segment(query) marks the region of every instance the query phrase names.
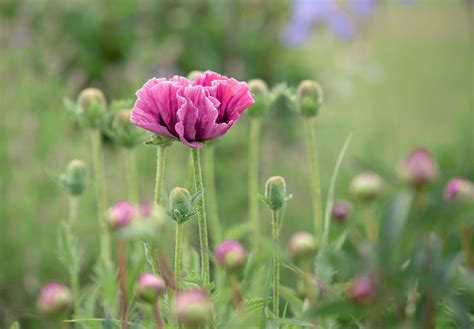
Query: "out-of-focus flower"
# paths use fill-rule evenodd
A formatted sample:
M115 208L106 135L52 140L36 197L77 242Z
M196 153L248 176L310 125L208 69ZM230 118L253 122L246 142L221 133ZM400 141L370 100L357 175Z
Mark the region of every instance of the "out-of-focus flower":
M166 289L166 284L164 280L159 276L155 275L151 273L142 273L138 279L135 288L135 294L139 300L152 304L157 300L159 296L163 295Z
M121 101L115 101L110 105L110 109L105 117L104 131L115 143L126 148L132 148L143 143L145 132L134 125L130 123L131 107L131 100L123 100Z
M151 216L153 212L154 206L155 205L151 202L143 202L138 205L138 210L141 217L147 218Z
M377 4L376 0L349 0L348 3L351 9L355 16L362 18L366 18L374 14L375 10L376 10Z
M253 79L248 82L248 86L250 91L254 96L256 102L247 110L247 114L251 117L262 117L266 112L269 106L270 102L270 95L269 90L267 85L264 80L258 79Z
M293 234L290 238L288 244L288 250L294 257L304 259L312 256L316 252L317 246L317 242L315 237L311 234L305 231L300 231Z
M338 200L334 202L332 209L332 218L341 223L345 222L352 209L352 208L351 204L347 201L343 200Z
M87 185L88 176L86 166L82 160L74 159L68 165L66 169L65 173L60 176L60 183L65 190L71 195L76 196L80 195L85 189Z
M208 322L212 314L212 306L208 296L202 289L196 288L178 293L175 299L174 311L178 321L185 326L194 327L202 326Z
M65 312L70 308L72 304L73 298L72 294L69 288L59 283L55 282L51 282L44 285L38 297L37 304L38 310L43 313L50 315L58 315Z
M142 88L137 91L137 99L131 114L131 122L140 127L161 136L165 136L178 139L188 147L199 148L203 146L202 142L212 140L224 135L238 119L241 113L255 102L245 82L240 82L232 78L226 77L211 71L206 71L191 81L183 77L175 76L169 80L153 78L147 81Z
M108 219L109 227L113 230L121 229L127 226L133 219L135 215L135 211L134 206L130 203L126 201L120 201L113 205L110 210Z
M402 179L411 185L416 188L420 188L431 182L436 178L438 171L437 165L431 154L427 150L423 148L414 149L400 166L399 170L399 174Z
M214 255L217 262L222 265L228 270L234 270L241 267L244 263L246 258L246 253L244 248L238 241L234 240L227 240L222 242L215 248Z
M370 201L376 198L381 193L382 189L382 180L379 175L373 172L363 172L352 179L350 186L350 193L356 198L360 199L364 201Z
M88 128L100 128L101 124L103 120L104 113L106 112L107 106L106 100L105 96L101 90L96 88L87 88L82 91L79 95L77 100L77 104L75 114L82 125Z
M459 200L474 201L474 183L464 178L457 177L451 179L446 186L444 190L444 199L448 201L455 200Z
M308 273L309 274L303 274L302 280L299 281L297 285L297 291L299 295L304 299L308 299L314 302L319 297L325 294L326 290L326 286L322 280L318 277L312 274Z
M374 279L367 275L363 275L356 278L351 282L347 292L348 297L352 300L359 303L366 303L371 301L375 295L375 284Z

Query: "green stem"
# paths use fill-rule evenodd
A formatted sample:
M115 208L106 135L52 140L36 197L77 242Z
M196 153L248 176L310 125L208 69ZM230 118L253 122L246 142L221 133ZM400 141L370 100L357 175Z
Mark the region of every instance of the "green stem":
M365 205L365 221L366 235L369 240L373 242L377 239L377 227L375 219L374 210L374 205L370 202Z
M314 124L313 119L309 118L305 120L306 126L307 140L307 144L311 167L311 186L313 202L313 212L315 229L316 233L316 237L321 238L323 233L322 201L321 192L319 170L318 166L317 153L317 148L316 144Z
M127 261L126 254L127 256L126 246L126 242L118 238L117 243L117 262L118 266L119 288L120 312L120 318L121 322L120 329L128 329L127 320L128 303L127 284Z
M156 326L156 329L163 329L163 322L161 318L159 306L159 302L157 300L152 306L152 311Z
M156 205L159 205L161 201L162 195L162 191L164 178L165 164L166 154L166 150L167 146L163 145L159 145L157 148L157 165L156 172L155 195L155 201Z
M198 214L198 224L200 245L201 267L201 273L204 284L206 285L210 282L209 255L208 237L207 230L207 223L205 205L205 194L204 192L197 202ZM199 149L195 148L192 148L193 169L194 173L194 178L195 188L196 192L203 190L202 175L200 160Z
M79 311L79 293L80 289L79 282L79 273L78 262L75 262L75 264L69 268L70 284L74 300L74 312L77 314ZM72 237L72 224L77 222L78 208L78 204L79 198L73 195L69 195L69 216L67 226L68 234Z
M466 264L469 269L474 269L474 254L472 246L472 241L471 237L472 233L471 227L468 225L464 225L462 235L462 241L465 257Z
M278 210L272 210L272 229L273 251L273 261L272 263L273 267L272 284L273 282L272 310L274 314L278 319L279 315L279 292L280 270L280 266L279 243Z
M176 226L175 250L174 268L175 278L175 283L176 291L179 291L179 287L181 271L182 250L183 232L183 224L181 223L177 223Z
M207 203L209 211L209 221L211 233L211 240L213 241L214 245L220 242L222 238L221 232L221 228L218 215L217 203L215 179L215 148L216 148L214 144L211 144L206 147L204 154L205 159L204 174L205 184L207 188Z
M124 148L123 153L125 162L128 193L128 197L129 201L135 205L139 202L138 190L137 176L136 155L136 151L132 148Z
M100 256L102 261L107 264L110 264L111 260L110 234L108 230L106 221L107 201L104 170L104 163L102 145L101 133L99 129L91 129L90 131L92 148L92 153L95 183L96 198L99 221L100 229Z
M253 234L253 241L255 245L260 241L260 229L259 214L258 187L258 166L259 144L259 140L261 124L261 120L258 118L251 118L250 125L248 155L248 177L249 199L250 217Z

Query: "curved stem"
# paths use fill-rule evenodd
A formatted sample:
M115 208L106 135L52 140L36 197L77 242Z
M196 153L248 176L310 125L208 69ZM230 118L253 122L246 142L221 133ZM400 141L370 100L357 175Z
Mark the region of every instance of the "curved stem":
M209 221L211 233L211 239L214 245L220 242L222 238L221 233L221 228L218 215L217 203L215 179L215 148L216 148L214 144L211 144L206 147L204 154L205 160L204 173L204 177L207 189L207 203L209 211Z
M318 237L318 240L321 239L323 232L322 202L320 182L319 170L317 158L317 149L315 137L315 131L314 126L313 119L309 118L304 120L306 124L307 144L308 151L311 167L311 187L313 202L313 211L315 231L316 237Z
M272 264L273 266L272 271L273 269L272 281L273 285L272 306L273 306L272 310L275 316L279 318L279 294L280 266L279 243L278 213L278 210L272 210L272 229L273 251L273 260Z
M99 129L90 129L94 175L94 179L98 214L100 229L100 257L105 264L109 264L111 261L110 236L107 226L105 215L106 215L107 205L107 198L105 182L102 142L101 133Z
M207 230L207 223L205 205L205 194L204 192L197 202L198 216L198 224L200 245L201 267L201 273L204 284L206 285L210 282L209 255L208 237ZM194 178L195 188L196 192L203 190L202 175L200 160L199 149L195 148L192 148L193 169L194 173Z
M249 144L248 149L248 183L249 193L248 191L249 202L250 218L252 227L253 239L254 244L257 244L260 240L259 204L257 194L258 196L258 165L259 145L259 141L261 122L260 118L252 118L250 121Z
M174 265L175 281L176 291L179 291L180 276L181 268L182 251L183 231L183 225L185 225L181 223L177 223L176 226L175 250L175 260Z
M137 178L136 155L136 151L132 148L123 148L123 154L125 162L127 182L128 192L128 197L129 201L135 205L139 202L138 189Z
M127 290L127 271L126 246L125 241L119 239L117 242L117 256L119 283L119 289L120 309L121 329L128 329L127 320L128 301Z
M158 205L161 203L162 195L162 191L164 178L165 164L166 154L166 150L167 146L161 145L160 144L157 148L157 166L156 170L155 193L155 204Z

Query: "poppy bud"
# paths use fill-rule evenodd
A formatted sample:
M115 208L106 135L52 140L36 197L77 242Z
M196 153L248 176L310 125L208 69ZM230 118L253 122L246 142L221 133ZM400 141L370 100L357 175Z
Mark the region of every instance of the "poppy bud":
M166 284L164 280L159 276L155 275L151 273L143 273L138 279L135 288L135 294L138 300L148 303L152 304L162 295L163 295L166 289Z
M399 174L402 179L409 184L416 188L420 188L432 182L436 178L438 170L436 163L429 152L425 149L421 148L417 148L411 152L405 161L401 165L399 169Z
M59 283L54 282L50 282L43 287L39 295L37 302L37 306L39 311L45 314L53 316L62 314L69 310L72 304L73 300L72 294L69 288Z
M238 241L232 240L228 240L219 244L214 251L214 255L217 262L222 265L228 270L234 270L240 268L244 264L246 257L246 253L244 248Z
M179 187L172 188L169 198L170 205L169 210L171 216L175 221L179 223L183 223L193 215L195 214L195 210L193 206L192 196L187 189Z
M347 292L348 297L352 300L359 303L366 303L371 301L375 295L375 284L373 280L370 276L361 276L356 278L351 282Z
M189 72L187 76L188 79L192 81L193 80L198 76L199 76L203 75L203 71L196 70L192 70L194 71Z
M83 161L75 159L68 164L65 174L61 175L60 180L62 185L67 191L71 195L76 196L82 194L86 187L87 183L87 171L86 166Z
M464 178L452 178L448 183L444 191L444 199L448 201L455 200L459 200L474 201L474 183Z
M254 96L255 102L252 106L251 105L247 111L250 117L262 117L268 109L269 103L269 92L267 84L263 80L259 79L253 79L248 82L248 87L250 91Z
M282 208L285 204L288 199L286 192L286 183L283 177L279 176L273 176L268 179L266 183L265 190L265 200L268 206L272 210L278 210Z
M290 253L296 258L305 259L312 256L316 252L317 246L317 242L315 237L311 234L305 231L301 231L293 234L290 239L288 243L288 248Z
M332 209L332 218L337 221L341 223L345 222L348 216L352 209L352 207L350 203L346 201L342 200L339 200L334 202Z
M116 203L115 205L111 207L108 220L109 226L111 230L116 230L124 228L132 221L135 216L135 211L134 206L130 203L125 201L121 201Z
M212 314L212 306L208 296L204 291L198 288L189 290L178 293L175 299L174 311L179 323L185 326L192 327L199 327L204 325L209 322Z
M99 128L101 124L103 115L106 111L107 106L105 97L102 91L96 88L87 88L79 94L77 102L78 110L77 114L79 118L83 125L89 128Z
M350 185L350 191L353 196L364 201L370 201L374 199L379 196L382 190L382 181L379 175L378 175L373 172L364 172L354 177Z
M313 117L317 115L320 107L323 101L323 91L320 85L316 81L310 80L305 80L299 83L297 90L297 106L298 110L302 116L307 117Z

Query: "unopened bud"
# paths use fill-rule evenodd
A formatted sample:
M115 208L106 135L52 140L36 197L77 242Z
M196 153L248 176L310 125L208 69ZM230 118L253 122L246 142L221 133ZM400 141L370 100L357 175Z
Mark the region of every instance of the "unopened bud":
M337 221L341 223L345 222L352 209L352 207L350 203L346 201L342 200L339 200L334 202L332 209L332 218Z
M259 79L253 79L248 82L248 87L250 91L254 96L255 102L247 111L248 115L252 117L262 117L265 113L269 106L269 92L267 84L263 80Z
M364 201L370 201L374 199L379 196L382 190L382 179L378 175L373 172L364 172L354 177L350 185L350 191L353 196Z
M244 248L238 241L234 240L228 240L219 244L215 249L214 254L216 261L228 270L234 270L240 268L245 262L246 257L246 253Z
M194 71L189 72L187 78L192 81L198 76L202 75L203 73L203 71L196 70L192 70Z
M365 275L356 278L351 282L347 292L348 297L352 300L359 303L366 303L371 301L375 295L375 281L369 276Z
M286 192L286 183L283 177L279 176L273 176L268 179L266 183L265 190L265 200L268 206L272 210L278 210L282 208L285 204L288 199Z
M159 276L155 275L151 273L143 273L138 279L135 288L135 294L138 300L148 303L152 304L162 295L163 295L166 289L166 284L164 280Z
M212 306L208 296L203 290L197 288L178 293L175 299L175 304L174 311L179 323L185 326L192 327L199 327L204 325L209 322L212 314Z
M455 200L474 201L474 183L464 178L453 178L449 181L444 190L444 199L448 201Z
M109 226L111 230L115 230L122 229L128 226L130 222L134 219L135 215L135 211L134 206L130 203L126 201L120 201L111 207L108 220Z
M65 173L61 177L61 183L70 195L76 196L82 194L86 187L87 183L87 171L86 166L83 161L75 159L70 162L67 167Z
M102 91L96 88L87 88L80 93L78 97L77 103L78 107L78 115L81 121L86 127L91 128L99 128L102 121L102 118L107 109L106 99Z
M416 188L420 188L431 182L436 178L438 170L437 165L435 161L429 152L425 149L421 148L417 148L411 152L405 161L400 165L399 172L400 177L409 184Z
M305 231L300 231L293 234L290 239L288 243L288 250L294 257L302 259L306 259L314 255L316 251L317 247L317 242L315 237L311 234Z
M73 297L71 292L69 288L59 283L54 282L50 282L43 287L39 295L37 302L37 306L39 311L45 314L53 316L62 314L69 310L71 306L73 301Z
M303 80L299 85L297 89L297 106L298 110L302 116L307 117L313 117L317 115L320 107L323 101L323 91L320 85L316 81L310 80Z
M195 211L193 206L192 197L188 190L184 188L178 187L172 188L169 198L170 205L169 210L171 216L175 221L179 223L183 223L193 215L194 215Z

